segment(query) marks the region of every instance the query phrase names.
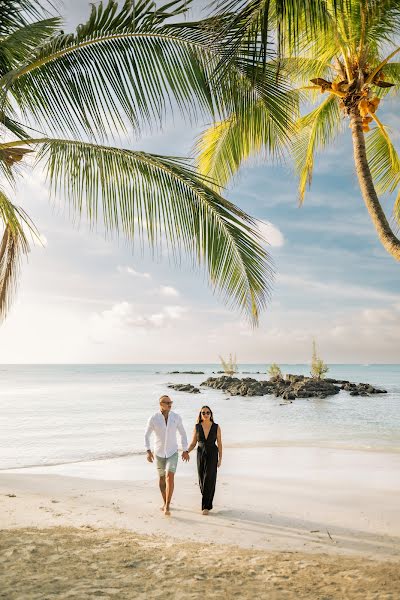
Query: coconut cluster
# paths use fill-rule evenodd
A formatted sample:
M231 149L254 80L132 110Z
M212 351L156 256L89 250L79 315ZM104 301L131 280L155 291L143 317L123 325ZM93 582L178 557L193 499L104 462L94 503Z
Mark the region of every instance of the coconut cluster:
M362 118L362 128L364 132L368 132L370 130L369 123L371 123L373 119L372 115L376 112L380 102L379 98L375 96L370 99L368 97L368 92L364 90L366 97L361 99L358 105L359 111Z
M370 73L367 71L360 73L360 78L355 76L350 82L346 79L331 82L320 77L311 80L315 87L320 89L321 94L327 92L335 95L340 98L340 108L348 114L354 107L358 107L359 112L362 119L362 129L364 133L370 130L369 124L373 121L375 113L380 103L380 99L372 93L370 85L382 88L389 88L394 86L393 83L385 81L384 73L380 70L373 78L369 84L362 85L361 82L366 82Z

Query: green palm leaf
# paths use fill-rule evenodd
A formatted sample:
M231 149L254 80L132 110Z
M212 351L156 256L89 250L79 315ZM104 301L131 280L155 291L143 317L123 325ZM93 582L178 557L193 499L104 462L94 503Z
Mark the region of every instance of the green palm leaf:
M50 0L42 2L38 0L1 0L0 5L0 37L6 36L12 33L18 28L26 26L29 22L30 19L43 17L47 13L47 9L54 8L54 4Z
M17 28L1 40L0 47L0 76L4 76L11 70L18 67L22 62L30 59L33 53L58 30L62 20L54 17L32 23L28 23Z
M341 115L337 97L329 95L318 107L303 117L298 122L298 134L293 138L292 149L296 170L299 176L299 199L301 204L303 202L307 185L311 185L314 165L314 156L316 151L324 148L333 141L335 137L339 132L342 126Z
M188 3L177 0L156 8L152 0L140 0L136 3L127 0L121 8L115 0L92 7L92 13L87 23L79 26L75 34L59 34L37 49L27 61L1 79L2 88L11 93L25 118L32 115L41 128L78 134L83 130L90 135L100 134L104 136L126 126L125 118L137 128L141 119L151 122L160 121L170 101L174 100L183 111L193 114L193 96L202 109L213 110L213 102L205 77L210 59L210 32L203 32L203 37L193 42L184 35L178 37L175 30L171 32L167 20L186 11Z
M29 251L29 244L25 230L29 230L35 237L38 233L25 213L20 209L13 205L2 190L0 190L0 220L4 226L3 234L0 243L0 320L4 319L12 301L17 284L21 259L23 255L27 255Z
M398 189L400 184L400 158L395 147L390 139L389 133L386 127L382 126L382 130L380 127L373 128L370 133L366 136L366 144L368 161L378 194L392 193ZM399 191L394 202L393 215L398 224L400 224L400 191Z
M282 120L282 80L276 85L276 70L257 71L245 50L232 62L223 79L215 77L216 66L220 61L224 45L216 40L216 34L211 22L172 24L169 17L179 15L186 11L189 2L177 0L158 8L149 0L140 0L135 5L128 1L120 9L116 1L110 0L93 8L89 21L79 27L76 34L55 36L33 53L31 58L3 77L1 81L4 91L10 93L19 107L25 119L32 117L42 129L80 136L83 130L87 135L104 137L125 129L127 121L138 129L143 121L153 126L162 121L167 108L176 105L182 113L193 117L200 112L225 117L233 111L244 112L250 103L261 98L268 101L271 118Z
M253 219L213 190L208 179L201 176L184 160L74 141L53 139L27 140L31 147L39 147L38 161L44 163L54 194L62 193L70 204L72 214L80 218L83 214L94 227L101 219L107 233L120 232L130 239L147 239L153 249L158 249L163 234L174 257L179 257L183 251L192 255L194 263L202 265L208 272L211 286L228 303L240 309L256 324L260 309L264 307L268 298L272 272L269 256L263 247ZM21 141L3 145L2 148L19 147Z
M219 188L224 187L236 173L244 161L257 154L264 153L270 157L281 157L289 142L286 130L279 126L271 116L264 102L260 101L248 107L245 114L241 115L235 114L229 118L214 125L201 134L197 142L196 147L197 164L200 172L213 180Z

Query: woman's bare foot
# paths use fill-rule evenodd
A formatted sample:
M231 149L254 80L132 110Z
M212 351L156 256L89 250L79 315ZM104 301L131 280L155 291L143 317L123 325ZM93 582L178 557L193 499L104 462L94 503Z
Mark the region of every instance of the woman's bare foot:
M203 511L202 509L202 513L203 515L207 515L209 514L209 510L208 509L204 509Z
M164 513L166 516L170 516L171 514L169 505L166 505L164 508Z
M161 508L160 506L160 511L164 512L165 508L165 506L164 504Z

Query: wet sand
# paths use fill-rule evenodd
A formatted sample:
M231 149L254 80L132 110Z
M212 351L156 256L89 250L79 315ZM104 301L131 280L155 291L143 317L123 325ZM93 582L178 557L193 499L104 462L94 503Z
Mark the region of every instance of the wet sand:
M331 464L330 472L312 466L296 472L265 470L265 457L258 457L265 477L219 475L215 506L209 517L201 516L199 504L199 491L194 476L194 464L186 471L178 472L171 518L160 513L160 497L153 471L149 480L100 479L101 463L90 466L93 478L50 473L4 472L0 474L0 598L24 600L59 598L174 598L265 598L269 600L304 598L322 600L364 599L397 600L400 596L400 523L398 457L381 456L382 464L391 466L385 473L370 458L362 475L362 457L336 454L323 458Z

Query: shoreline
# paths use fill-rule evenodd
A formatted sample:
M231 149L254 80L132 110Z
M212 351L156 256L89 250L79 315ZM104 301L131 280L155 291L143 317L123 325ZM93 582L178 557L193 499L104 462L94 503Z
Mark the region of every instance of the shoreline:
M303 448L362 453L396 455L400 454L400 445L396 446L381 446L361 444L357 445L344 443L327 442L306 440L271 440L269 441L260 441L239 443L224 443L224 448L230 450L247 450L251 449L256 450L261 450L279 448ZM117 453L110 453L106 455L87 458L82 458L71 460L62 460L58 462L25 465L19 466L18 465L0 468L0 473L38 472L37 470L42 470L71 465L75 465L129 458L144 457L147 453L143 450Z
M218 477L214 509L207 518L202 515L194 459L187 465L179 464L170 518L160 512L160 497L155 469L140 456L74 465L69 475L56 473L57 467L44 469L48 473L20 472L0 472L0 554L2 558L1 594L7 599L60 597L91 598L98 595L109 598L148 600L172 595L175 600L223 597L260 598L271 600L363 600L367 599L391 600L400 596L400 506L399 455L323 450L319 449L277 448L265 453L258 449L230 450Z
M218 476L214 510L207 521L220 543L267 550L342 553L353 553L371 558L400 559L400 508L397 501L400 496L400 456L314 449L275 448L266 453L252 449L231 451L225 458ZM71 465L69 469L53 467L27 471L0 472L0 530L24 527L83 526L124 529L150 535L162 535L191 540L205 522L201 512L194 455L188 465L179 463L176 479L172 518L168 519L159 514L160 497L155 468L144 461L143 456ZM204 544L214 541L206 534L199 537Z
M141 535L158 536L166 543L172 541L183 541L213 544L274 552L299 552L307 554L323 553L328 555L361 557L370 560L400 562L400 534L390 535L378 531L375 524L362 519L355 523L353 518L340 526L341 518L330 513L330 507L324 507L324 513L314 517L299 507L304 498L296 497L297 516L284 507L279 510L283 496L290 497L294 491L282 485L263 491L258 485L247 488L250 495L268 492L270 497L269 505L263 511L262 502L256 505L236 504L230 508L218 501L206 521L200 511L197 485L191 485L190 489L181 487L176 490L171 507L172 516L168 519L159 509L161 501L156 481L131 483L116 481L89 480L71 477L34 475L29 477L24 476L0 477L0 530L4 532L28 528L45 529L57 527L86 528L92 530L113 530L134 532ZM222 481L225 496L232 497L234 481Z

